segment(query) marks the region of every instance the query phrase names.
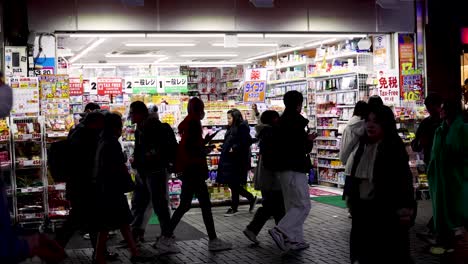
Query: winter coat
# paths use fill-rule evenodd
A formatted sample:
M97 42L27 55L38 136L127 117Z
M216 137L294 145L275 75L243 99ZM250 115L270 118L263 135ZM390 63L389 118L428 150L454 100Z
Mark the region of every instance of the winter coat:
M202 136L202 127L200 119L197 117L189 114L180 124L178 127L178 131L181 136L181 140L178 147L176 163L176 172L182 173L188 170L200 171L203 175L200 175L201 178L206 179L208 178L208 170L206 157L208 152L207 148L205 146L205 142Z
M280 180L279 182L278 174L271 170L265 167L265 158L272 154L266 152L272 152L268 145L273 143L273 127L269 125L260 124L255 127L256 131L256 137L259 141L259 146L260 152L259 154L257 167L255 171L254 180L254 185L256 190L269 191L273 190L277 191L281 190Z
M433 145L431 159L428 171L428 178L433 207L434 226L437 233L445 233L450 232L455 228L463 226L463 218L468 219L468 134L468 125L463 123L462 117L458 117L450 127L444 122L436 131Z
M219 165L218 169L217 182L223 184L246 184L248 171L250 168L250 160L251 156L250 147L252 143L252 139L250 135L250 128L247 122L243 122L237 127L232 127L226 132L221 153Z
M374 187L373 192L373 197L372 201L379 205L383 211L396 215L397 210L404 208L414 208L415 205L413 183L413 176L409 166L409 158L401 138L395 136L394 138L386 139L380 143L377 148L377 152L375 160L372 181ZM369 162L366 160L362 160L361 157L363 153L367 138L363 137L354 155L351 176L347 178L344 194L349 197L352 207L354 202L360 200L359 185L361 180L353 176L360 162Z
M424 161L427 167L429 165L431 158L432 145L434 141L435 131L439 128L441 124L441 120L437 117L429 116L422 121L417 130L415 138L411 144L413 151L418 152L423 151L424 157Z
M351 153L358 146L360 137L364 135L366 131L365 122L361 117L357 116L353 116L349 121L342 135L339 157L342 163L346 164Z
M274 155L276 158L276 166L272 169L280 171L291 171L303 173L308 173L312 167L310 158L308 156L312 149L313 143L307 139L308 135L307 131L308 120L294 110L290 110L286 109L280 118L278 131L275 135L276 146L275 148Z

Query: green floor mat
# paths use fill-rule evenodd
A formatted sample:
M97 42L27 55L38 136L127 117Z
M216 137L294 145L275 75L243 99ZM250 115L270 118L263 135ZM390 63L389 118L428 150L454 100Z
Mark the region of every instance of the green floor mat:
M152 225L159 225L160 223L156 214L155 215L154 211L149 221L149 224Z
M347 208L346 203L346 201L342 200L342 196L340 195L338 196L323 196L310 198L313 200L317 202L318 202L334 206L342 208Z

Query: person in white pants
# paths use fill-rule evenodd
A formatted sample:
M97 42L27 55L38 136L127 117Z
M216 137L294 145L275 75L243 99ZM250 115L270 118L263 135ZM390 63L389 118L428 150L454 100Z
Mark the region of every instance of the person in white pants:
M302 110L303 101L303 97L301 93L297 91L288 91L283 98L286 108L283 114L280 118L279 127L275 133L274 137L277 145L274 149L274 156L278 159L275 163L278 167L275 169L279 175L285 204L286 214L274 229L268 231L281 251L300 250L308 248L309 244L304 240L303 227L305 221L311 209L307 172L312 168L310 159L308 155L312 151L313 141L317 136L315 133L309 135L307 126L309 121L300 114Z

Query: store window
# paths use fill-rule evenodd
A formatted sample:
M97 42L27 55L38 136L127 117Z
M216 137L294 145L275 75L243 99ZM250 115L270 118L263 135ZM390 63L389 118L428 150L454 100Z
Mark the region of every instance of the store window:
M52 143L67 136L69 130L80 118L86 104L93 102L99 104L101 108L122 113L124 120L123 145L126 152L132 154L135 128L126 118L129 104L136 99L158 107L160 119L175 128L187 114L186 110L189 97L199 96L206 104L206 116L203 122L204 134L221 130L214 139L214 144L221 145L226 131L227 111L232 108L238 108L250 124L253 137L258 118L252 108L254 103L260 112L270 109L282 112L284 108L282 98L287 91L297 90L303 93L305 100L302 113L309 121L309 129L319 134L310 158L315 168L310 171L310 183L338 187L344 186L344 167L338 158L341 134L352 116L354 105L361 100L367 101L370 96L379 95L401 120L402 136L407 143L411 141L415 126L402 123L415 123L425 116L420 104L424 97L422 72L415 68L414 34L363 34L211 33L108 33L92 34L79 33L56 33L54 47L42 47L42 52L36 52L35 68L28 71L31 76L12 76L9 81L13 88L23 88L13 110L11 120L5 122L7 141L16 146L21 140L36 141L40 149L20 148L12 155L5 155L11 162L13 171L21 164L35 170L36 181L24 183L24 190L44 194L43 202L17 197L18 208L11 211L21 222L26 216L36 220L42 217L60 218L68 213L67 203L60 203L65 188L61 179L50 178L46 152ZM210 169L208 174L212 201L222 201L230 197L229 188L215 184L220 153L215 150L206 158ZM181 182L173 179L170 184L172 206L177 207ZM258 146L253 144L251 164L254 169L257 165ZM19 186L18 174L12 173L12 195ZM249 173L249 190L255 192L252 184L253 170ZM55 64L44 64L55 58ZM39 187L28 189L32 183ZM42 186L49 186L45 192ZM26 212L24 208L34 208Z

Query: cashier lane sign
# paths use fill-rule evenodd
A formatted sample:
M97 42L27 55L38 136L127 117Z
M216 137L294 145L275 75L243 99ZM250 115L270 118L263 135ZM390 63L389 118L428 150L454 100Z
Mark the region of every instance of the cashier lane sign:
M122 94L123 83L121 78L115 77L108 77L106 78L97 78L97 89L98 95L118 95Z

